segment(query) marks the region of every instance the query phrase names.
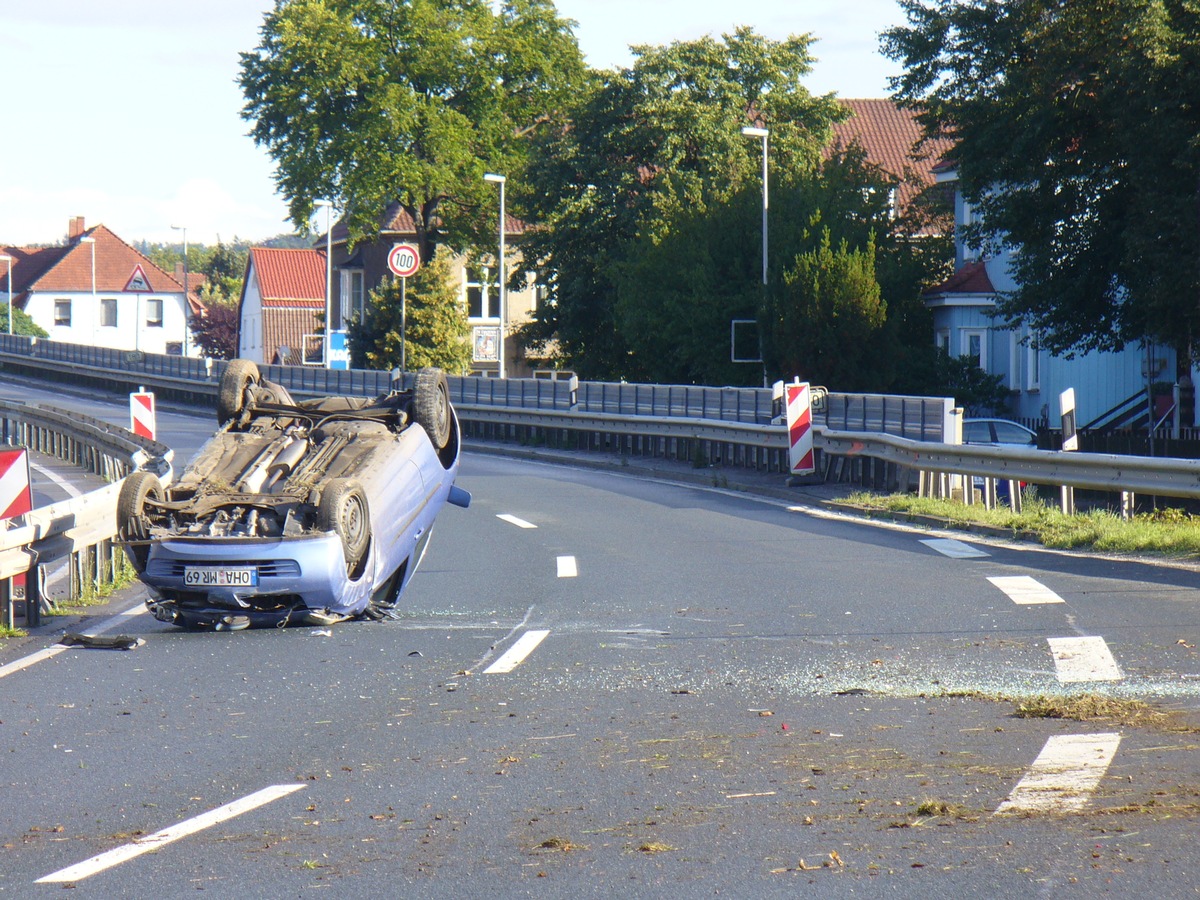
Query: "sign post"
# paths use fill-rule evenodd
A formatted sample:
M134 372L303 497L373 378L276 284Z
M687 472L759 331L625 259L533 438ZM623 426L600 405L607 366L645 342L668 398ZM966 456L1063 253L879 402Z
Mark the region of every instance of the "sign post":
M1076 429L1076 405L1074 389L1068 388L1060 393L1060 407L1062 431L1062 450L1067 452L1078 451L1079 445ZM1061 488L1061 504L1062 512L1066 515L1074 515L1074 498L1073 487L1064 484Z
M419 249L415 244L400 243L394 245L388 255L388 265L391 272L401 279L401 354L400 367L402 375L406 370L406 279L417 272L420 267L420 258Z
M137 263L122 292L134 292L136 297L134 330L135 334L135 351L140 351L140 335L142 326L141 313L141 295L146 292L150 292L151 288L145 272L141 265Z

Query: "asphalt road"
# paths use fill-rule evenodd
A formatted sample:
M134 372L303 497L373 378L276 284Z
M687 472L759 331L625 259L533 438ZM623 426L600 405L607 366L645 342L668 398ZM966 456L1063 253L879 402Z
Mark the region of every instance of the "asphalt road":
M467 452L459 482L475 495L471 509L445 508L399 621L226 634L180 632L148 617L135 590L110 612L135 611L108 628L146 640L133 652L71 649L31 658L56 639L51 630L0 647L0 828L0 894L36 898L72 885L80 896L300 896L323 890L336 896L767 897L816 891L819 896L1194 896L1199 783L1196 733L1200 664L1200 587L1194 570L1066 554L864 522L771 499ZM1083 693L1144 702L1177 718L1138 724L1015 717L1017 700ZM160 434L186 457L214 423L160 409ZM96 399L86 399L88 413L107 419Z

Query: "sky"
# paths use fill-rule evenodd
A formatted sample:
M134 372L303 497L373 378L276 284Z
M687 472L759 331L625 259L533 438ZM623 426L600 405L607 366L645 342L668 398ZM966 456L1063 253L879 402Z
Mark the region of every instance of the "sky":
M35 0L4 3L0 11L0 83L6 87L0 118L0 245L52 244L64 240L69 218L82 215L88 227L102 223L126 240L181 241L185 227L189 242L210 244L236 238L258 241L293 230L283 200L275 191L273 160L246 135L251 124L240 118L239 53L256 48L267 0ZM577 22L576 35L589 65L600 69L631 64L631 44L661 44L730 32L743 24L774 40L808 32L817 39L813 52L819 59L805 84L811 92L853 98L886 96L886 79L901 70L878 52L878 33L904 21L895 0L580 0L556 0L560 14Z

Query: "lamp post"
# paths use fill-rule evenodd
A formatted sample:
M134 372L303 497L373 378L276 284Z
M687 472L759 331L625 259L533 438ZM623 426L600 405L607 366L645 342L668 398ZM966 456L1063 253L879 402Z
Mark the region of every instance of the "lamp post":
M332 267L331 240L332 216L332 200L314 200L314 206L319 208L324 207L326 211L326 275L325 298L325 322L323 348L323 365L325 369L330 369L331 329Z
M768 144L769 130L764 127L742 127L742 134L753 137L761 137L762 145L762 283L765 289L767 282L768 260Z
M486 182L499 184L499 252L498 267L499 289L499 314L500 322L498 348L499 356L499 377L503 380L506 376L505 354L504 346L506 319L505 235L505 194L506 176L497 174L487 173L483 177Z
M188 342L190 303L189 284L187 226L171 225L172 230L181 230L183 238L183 264L184 286L184 304L183 309L184 323L182 356L187 357L189 352Z
M747 126L742 128L742 135L761 138L762 146L762 171L761 175L762 191L762 235L761 239L762 251L761 280L763 295L763 302L765 303L768 278L768 145L769 129L760 127ZM759 330L759 355L763 362L763 381L764 387L768 385L766 366L762 351L762 327L760 323Z
M12 294L12 266L14 261L13 257L6 255L0 255L0 260L6 261L7 267L7 292L8 314L8 327L7 332L10 336L13 332L13 317Z
M91 283L92 303L90 313L90 318L92 329L92 345L95 346L96 326L96 318L98 314L96 294L96 261L95 238L90 236L86 236L79 239L79 243L86 243L91 245Z

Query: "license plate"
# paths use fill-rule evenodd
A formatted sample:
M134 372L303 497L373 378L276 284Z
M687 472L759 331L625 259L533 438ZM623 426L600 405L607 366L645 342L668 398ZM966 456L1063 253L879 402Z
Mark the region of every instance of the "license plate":
M258 585L258 577L257 568L251 567L186 566L184 574L185 585L193 587L249 587Z

